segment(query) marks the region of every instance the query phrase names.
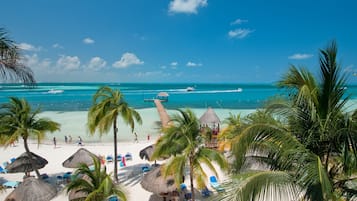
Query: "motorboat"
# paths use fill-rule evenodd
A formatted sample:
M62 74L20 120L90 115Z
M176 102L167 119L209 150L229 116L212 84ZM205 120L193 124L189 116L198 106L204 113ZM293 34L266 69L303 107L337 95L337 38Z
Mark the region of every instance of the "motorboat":
M235 91L238 92L242 92L244 90L241 88L239 88Z
M193 87L187 87L186 90L186 91L190 92L188 91L194 91L196 89Z
M51 94L57 94L62 93L65 91L63 90L55 89L51 89L46 93Z

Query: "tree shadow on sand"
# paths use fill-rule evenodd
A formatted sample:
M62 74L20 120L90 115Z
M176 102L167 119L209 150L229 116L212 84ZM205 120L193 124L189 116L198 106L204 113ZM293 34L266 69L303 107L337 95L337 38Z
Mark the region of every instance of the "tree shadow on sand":
M139 164L123 167L119 169L118 178L119 178L119 182L127 186L133 186L139 183L140 183L141 180L143 175L142 168L142 167L147 166L151 166L147 163L143 163Z

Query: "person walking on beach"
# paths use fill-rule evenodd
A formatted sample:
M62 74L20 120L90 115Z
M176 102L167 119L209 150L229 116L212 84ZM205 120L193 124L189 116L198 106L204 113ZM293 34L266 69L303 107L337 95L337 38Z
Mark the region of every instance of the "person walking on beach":
M69 136L69 142L71 145L72 142L72 138L70 134Z
M79 135L78 137L78 145L81 146L82 146L83 142L82 143L82 139Z
M66 135L64 138L65 138L65 143L67 144L68 143L68 139Z
M134 142L138 143L138 137L136 132L134 132L135 137Z
M56 148L56 137L53 137L53 140L54 148Z
M147 135L147 140L150 141L150 134Z

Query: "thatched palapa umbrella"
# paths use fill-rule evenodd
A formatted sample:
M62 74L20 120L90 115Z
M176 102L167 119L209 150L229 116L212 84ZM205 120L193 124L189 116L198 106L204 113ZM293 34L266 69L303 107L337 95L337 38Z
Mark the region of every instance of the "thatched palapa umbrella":
M173 176L169 176L165 178L164 177L161 173L160 166L158 166L144 175L140 184L146 190L150 192L154 193L158 195L163 195L171 193L177 190Z
M32 157L28 157L30 156L25 152L15 159L15 161L14 161L6 167L7 171L7 172L12 173L25 172L29 172L34 171L30 158L33 160L35 164L37 169L41 169L42 168L47 164L48 164L48 161L40 156L30 152L31 156Z
M219 124L221 123L219 118L212 108L209 107L205 113L201 116L199 120L201 125L212 125Z
M145 159L149 161L150 161L154 151L154 145L150 145L146 147L139 152L139 155L141 159Z
M57 193L57 191L55 187L50 184L43 181L35 178L33 177L26 177L21 184L6 197L5 201L48 201L52 199Z
M91 157L97 157L99 160L98 156L97 156L86 149L82 148L81 148L78 150L72 155L62 163L63 167L70 168L76 168L82 163L83 163L89 166L92 165L93 165L93 158Z

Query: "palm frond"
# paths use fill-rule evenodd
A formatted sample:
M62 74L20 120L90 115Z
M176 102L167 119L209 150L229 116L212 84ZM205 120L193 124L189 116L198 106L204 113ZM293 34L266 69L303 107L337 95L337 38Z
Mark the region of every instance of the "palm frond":
M294 184L294 177L287 173L282 171L260 171L256 172L250 172L237 175L232 177L232 179L223 185L226 191L223 195L221 201L235 201L258 200L273 200L277 201L280 200L284 201L289 200L297 200L300 192L299 188Z

